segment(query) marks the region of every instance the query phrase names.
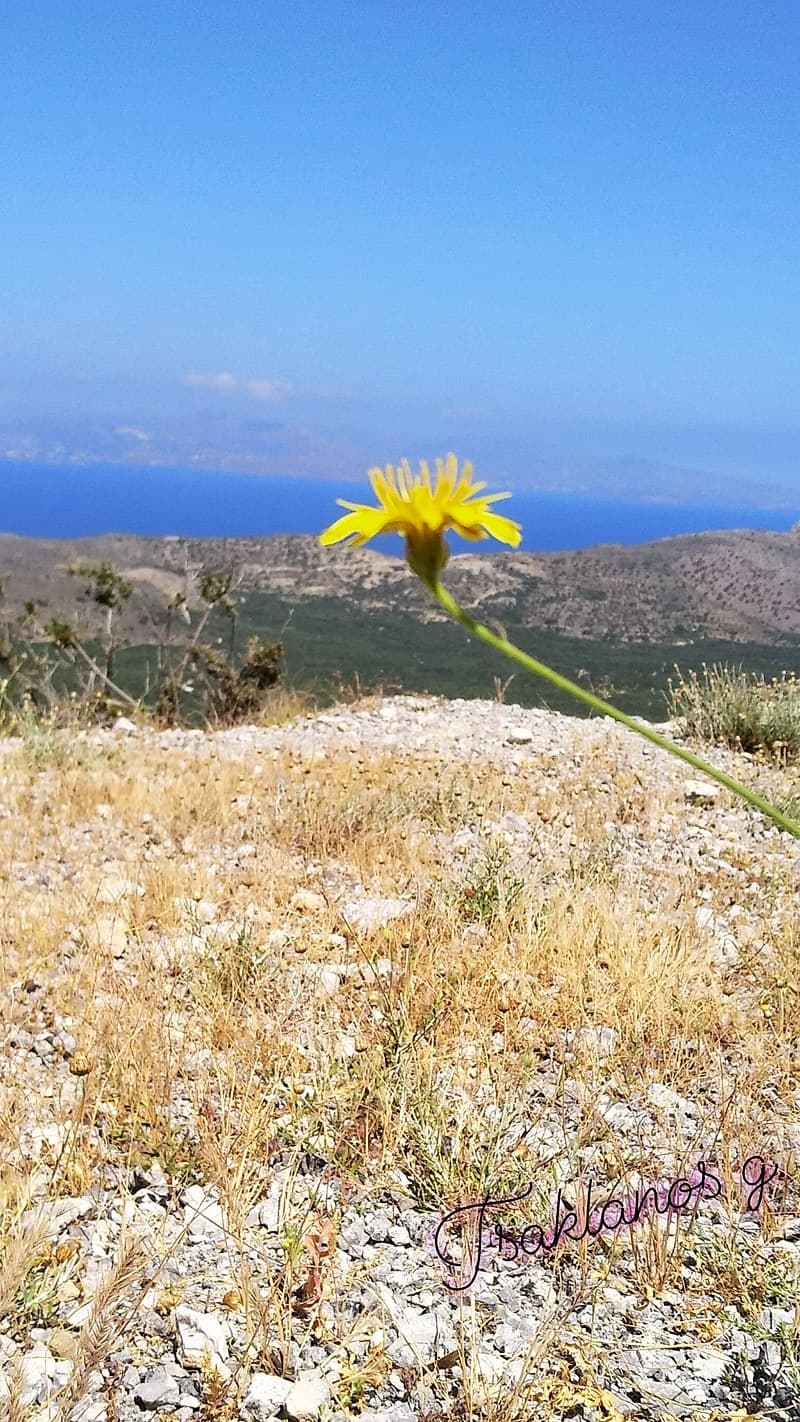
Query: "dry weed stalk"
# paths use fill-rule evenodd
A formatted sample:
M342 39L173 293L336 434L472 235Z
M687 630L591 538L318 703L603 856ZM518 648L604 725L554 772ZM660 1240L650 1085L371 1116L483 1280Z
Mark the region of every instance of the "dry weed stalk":
M0 1419L4 1422L30 1422L31 1416L31 1408L19 1401L23 1395L25 1382L20 1359L18 1355L11 1360L6 1381L8 1389L8 1396L0 1402Z
M0 1321L12 1312L20 1283L53 1236L53 1226L48 1217L46 1206L40 1206L16 1221L6 1236L0 1259Z
M95 1295L88 1318L78 1334L75 1346L75 1366L69 1380L58 1396L57 1422L69 1422L70 1411L83 1399L91 1374L105 1362L138 1309L141 1298L147 1285L141 1282L146 1262L139 1246L130 1242L122 1246L119 1257L107 1278ZM139 1294L134 1303L128 1296L138 1284ZM126 1298L128 1302L127 1313L121 1310Z

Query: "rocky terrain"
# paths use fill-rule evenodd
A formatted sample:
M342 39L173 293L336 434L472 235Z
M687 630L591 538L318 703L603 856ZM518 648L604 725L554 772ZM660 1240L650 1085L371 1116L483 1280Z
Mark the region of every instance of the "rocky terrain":
M800 1418L800 1289L798 905L800 844L617 725L508 706L400 697L222 733L140 730L130 721L69 738L39 731L0 747L0 1241L0 1390L10 1422L217 1422L321 1419L402 1422L443 1417L725 1420ZM461 1292L435 1246L441 1216L473 1201L506 1199L534 1185L529 1206L497 1206L493 1216L512 1228L553 1220L558 1190L578 1208L591 1179L597 1201L640 1182L690 1177L699 1160L712 1161L725 1189L681 1214L647 1218L533 1259L485 1246L473 1272L476 1239L450 1226L446 1247L475 1277ZM714 761L774 796L797 796L794 774L715 749ZM753 1156L783 1168L756 1206L735 1184Z
M516 626L594 640L673 642L698 638L771 644L800 637L800 526L786 534L744 530L687 535L636 546L604 545L567 553L502 553L453 556L446 575L453 592L481 616L510 621ZM198 570L230 568L241 578L240 599L259 591L276 594L291 604L329 599L376 614L401 607L422 621L441 618L403 561L370 550L322 549L314 537L300 535L245 539L199 540L141 538L123 535L59 542L0 535L0 573L6 580L5 606L9 615L18 615L27 599L37 601L44 614L75 614L85 627L100 626L102 615L81 597L82 583L66 573L71 563L110 561L136 588L122 627L128 634L141 636L147 613L158 614L167 597L184 590L196 606Z

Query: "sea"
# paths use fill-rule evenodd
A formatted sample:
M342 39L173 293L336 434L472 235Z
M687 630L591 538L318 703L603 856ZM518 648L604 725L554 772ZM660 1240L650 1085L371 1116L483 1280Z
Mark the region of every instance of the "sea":
M0 461L0 532L48 539L77 538L109 533L212 538L319 532L343 512L335 503L338 497L371 504L373 496L366 478L348 484L327 479L289 478L117 464L65 465ZM769 509L646 501L539 490L523 490L495 508L523 525L522 550L546 552L582 548L600 543L635 544L687 533L744 528L786 532L800 517L800 499L797 508ZM498 552L498 545L489 540L473 545L453 537L454 552ZM371 546L397 555L403 550L399 536L391 535L375 540Z

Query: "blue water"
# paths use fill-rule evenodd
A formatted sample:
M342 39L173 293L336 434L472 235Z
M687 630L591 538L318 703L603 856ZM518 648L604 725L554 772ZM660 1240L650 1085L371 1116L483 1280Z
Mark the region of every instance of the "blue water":
M373 495L366 479L350 484L310 479L276 479L260 476L99 464L86 467L0 462L0 531L41 538L69 538L123 532L154 536L220 537L257 536L281 533L317 533L341 513L335 502L338 496L370 504ZM601 542L638 543L674 535L716 529L747 528L786 531L800 518L800 510L772 510L624 501L550 492L522 491L496 508L523 525L523 550L552 551L584 547ZM453 537L453 551L498 551L498 545L489 541L473 546ZM397 535L375 540L373 546L398 555L403 547Z

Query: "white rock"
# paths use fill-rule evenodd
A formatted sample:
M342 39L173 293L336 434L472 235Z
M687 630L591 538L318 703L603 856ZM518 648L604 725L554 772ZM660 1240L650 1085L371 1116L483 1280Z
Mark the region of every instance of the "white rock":
M362 932L369 932L381 927L392 920L410 912L415 908L415 902L389 898L366 897L359 900L352 900L346 903L342 910L342 916L351 927Z
M724 933L718 937L714 956L714 961L716 966L726 967L736 963L739 957L738 945L735 936Z
M47 1401L51 1394L64 1386L68 1380L74 1368L74 1363L68 1359L56 1359L42 1341L36 1341L29 1352L22 1357L20 1367L22 1387L18 1401L24 1405L38 1404Z
M185 1190L182 1197L185 1208L185 1220L190 1236L214 1236L223 1233L225 1226L224 1211L218 1200L200 1185L191 1185Z
M299 889L293 895L290 901L290 907L306 913L321 913L326 910L327 904L323 895L315 891L306 889Z
M408 1344L416 1350L432 1349L441 1330L441 1324L435 1312L431 1311L426 1312L408 1306L398 1315L397 1322L398 1331Z
M321 1410L330 1400L331 1392L328 1383L316 1372L301 1373L285 1398L283 1405L290 1422L316 1422Z
M677 1092L663 1083L653 1082L648 1089L647 1098L649 1103L662 1110L671 1112L677 1115L697 1115L697 1108L694 1103L683 1097Z
M271 1195L253 1208L247 1217L246 1224L251 1227L259 1226L273 1233L277 1232L279 1224L280 1212L280 1198Z
M580 1045L594 1052L601 1058L609 1056L615 1051L618 1040L618 1034L615 1029L607 1026L600 1026L588 1025L576 1030L572 1029L567 1031L566 1038L569 1045Z
M705 1349L701 1351L692 1350L689 1360L689 1367L703 1380L709 1382L719 1381L731 1361L724 1352L711 1349Z
M720 794L721 787L711 781L689 780L684 783L684 796L688 803L714 805Z
M121 874L115 873L109 873L99 884L96 896L96 903L107 906L114 905L131 894L134 888L129 878Z
M96 1201L91 1196L65 1197L32 1207L22 1215L21 1228L35 1228L38 1222L46 1219L54 1234L62 1232L75 1222L93 1213L96 1208Z
M491 1388L501 1381L506 1369L505 1360L497 1354L486 1350L479 1350L477 1354L477 1367L484 1384Z
M179 1360L185 1367L198 1369L209 1364L224 1378L231 1376L226 1364L229 1353L228 1345L230 1334L229 1324L215 1315L198 1311L182 1305L176 1309L175 1315L178 1346L177 1351Z
M244 1422L268 1422L278 1414L295 1385L291 1381L274 1375L263 1373L255 1373L252 1378L241 1404L242 1409L241 1414Z
M94 1398L88 1397L70 1412L70 1422L108 1422L108 1411L106 1402L101 1398Z
M315 975L314 982L316 995L323 997L333 997L339 989L341 980L339 974L333 969L329 967L322 967Z
M700 905L695 912L695 924L697 928L701 930L708 929L713 929L715 925L715 917L712 909L706 905Z
M285 929L279 928L274 928L268 933L265 942L266 948L274 952L280 952L291 943L291 936Z
M133 735L137 733L137 726L130 718L123 716L119 716L115 721L112 728L115 733L125 735Z
M133 1396L135 1401L143 1408L147 1410L154 1410L162 1406L178 1404L180 1394L180 1390L177 1380L163 1367L158 1367L134 1388Z

